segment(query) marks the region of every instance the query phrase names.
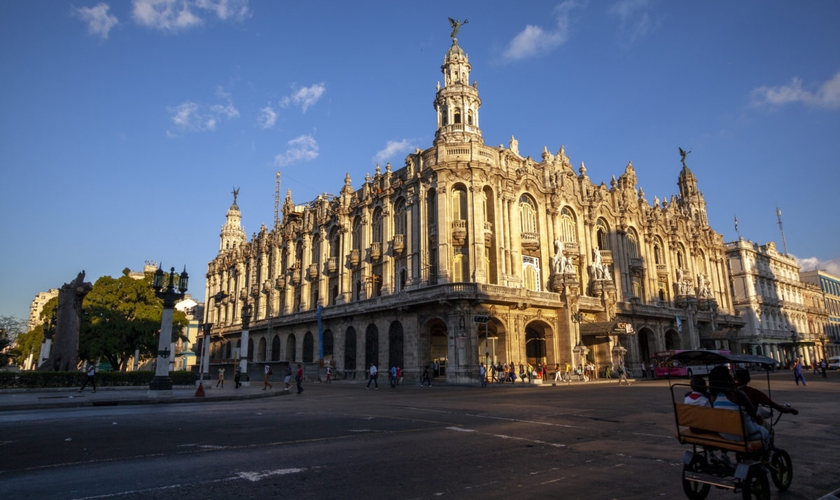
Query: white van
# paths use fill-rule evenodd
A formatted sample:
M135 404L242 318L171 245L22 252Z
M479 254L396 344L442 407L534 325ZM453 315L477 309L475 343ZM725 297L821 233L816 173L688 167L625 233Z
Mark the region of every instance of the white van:
M832 356L827 359L827 360L828 366L827 364L828 369L835 370L840 369L840 356Z

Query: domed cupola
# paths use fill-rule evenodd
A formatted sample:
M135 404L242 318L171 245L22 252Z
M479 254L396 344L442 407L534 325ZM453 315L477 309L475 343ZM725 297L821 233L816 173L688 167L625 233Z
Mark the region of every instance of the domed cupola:
M247 239L247 235L241 225L241 213L236 201L239 191L238 187L233 190L234 199L232 204L228 210L226 216L226 221L221 230L220 237L220 253L224 251L236 248Z
M483 143L483 139L479 125L479 109L481 105L476 82L469 83L471 67L466 54L459 45L455 36L462 25L468 23L449 19L453 29L451 36L452 44L446 54L441 68L444 78L442 87L438 84L434 106L437 112L437 128L434 143L469 142L476 142Z
M677 183L680 194L678 202L680 206L686 208L692 219L698 222L704 226L708 225L704 196L698 189L697 180L692 171L687 167L686 160L687 156L690 152L679 148L683 167L680 172Z

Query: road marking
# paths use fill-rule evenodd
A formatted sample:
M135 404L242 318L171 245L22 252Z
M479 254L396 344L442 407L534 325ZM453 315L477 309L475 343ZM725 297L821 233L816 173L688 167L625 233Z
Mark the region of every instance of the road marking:
M251 482L256 482L268 477L280 475L285 475L302 472L306 470L305 468L291 468L289 469L279 469L270 471L256 472L241 472L236 475Z
M468 429L457 427L446 427L447 430L462 432L472 432L504 439L523 441L532 443L537 444L550 446L560 448L564 448L567 446L565 444L561 444L548 442L540 440L535 440L513 436L497 434L485 433L476 430Z

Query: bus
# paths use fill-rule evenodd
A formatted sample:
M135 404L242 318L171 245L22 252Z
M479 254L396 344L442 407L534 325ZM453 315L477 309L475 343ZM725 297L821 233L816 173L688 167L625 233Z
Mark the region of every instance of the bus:
M654 365L654 377L659 378L690 377L694 375L707 375L715 365L691 364L683 364L678 361L669 360L671 356L684 351L680 350L668 350L654 353L651 360ZM727 350L711 350L708 352L714 352L724 354L732 354Z

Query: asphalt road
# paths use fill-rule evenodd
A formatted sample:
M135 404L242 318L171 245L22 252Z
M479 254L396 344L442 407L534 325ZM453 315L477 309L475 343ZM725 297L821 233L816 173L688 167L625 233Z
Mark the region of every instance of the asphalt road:
M682 498L680 458L686 448L675 441L670 392L666 381L644 381L625 388L614 385L584 385L568 387L524 387L403 386L393 390L382 384L377 392L355 384L307 384L305 394L265 399L213 403L0 412L0 499L246 499L250 498L385 499L474 498L490 499L557 498L614 499ZM777 445L789 451L795 467L792 488L782 495L773 489L773 498L813 499L840 488L840 432L836 426L840 412L840 372L831 373L827 381L809 378L808 387L796 387L787 372L773 374L773 399L799 408L800 415L783 418L777 428ZM728 491L713 489L709 498L739 498Z

